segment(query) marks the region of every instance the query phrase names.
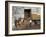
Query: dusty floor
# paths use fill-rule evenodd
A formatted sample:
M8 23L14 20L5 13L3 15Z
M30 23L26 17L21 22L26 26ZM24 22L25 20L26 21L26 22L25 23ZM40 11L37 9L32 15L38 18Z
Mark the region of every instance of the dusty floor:
M35 25L33 26L29 26L31 27L24 29L20 29L22 30L31 30L36 29L40 29L40 25ZM13 30L20 30L18 29L16 29L15 26Z

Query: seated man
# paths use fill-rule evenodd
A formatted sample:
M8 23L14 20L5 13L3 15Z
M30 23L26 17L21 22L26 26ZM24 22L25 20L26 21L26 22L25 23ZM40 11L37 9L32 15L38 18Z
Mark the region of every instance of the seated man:
M23 18L19 18L21 19L17 20L15 26L16 24L16 28L21 30L30 28L30 27L32 20L31 22L30 18L25 19Z

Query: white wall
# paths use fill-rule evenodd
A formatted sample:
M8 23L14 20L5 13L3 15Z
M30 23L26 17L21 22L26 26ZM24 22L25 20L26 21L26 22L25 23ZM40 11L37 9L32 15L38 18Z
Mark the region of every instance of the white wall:
M5 19L5 0L0 0L0 37L5 37L4 35L5 35L5 20L4 19ZM24 35L24 36L12 36L12 37L46 37L46 34L40 34L40 35ZM32 1L32 2L43 2L46 3L46 0L21 0L21 1L28 1L31 2ZM18 1L18 0L15 1ZM45 18L46 19L46 17ZM45 10L46 11L46 10ZM46 14L46 13L45 14ZM46 16L46 15L45 15ZM9 37L10 37L10 36Z

